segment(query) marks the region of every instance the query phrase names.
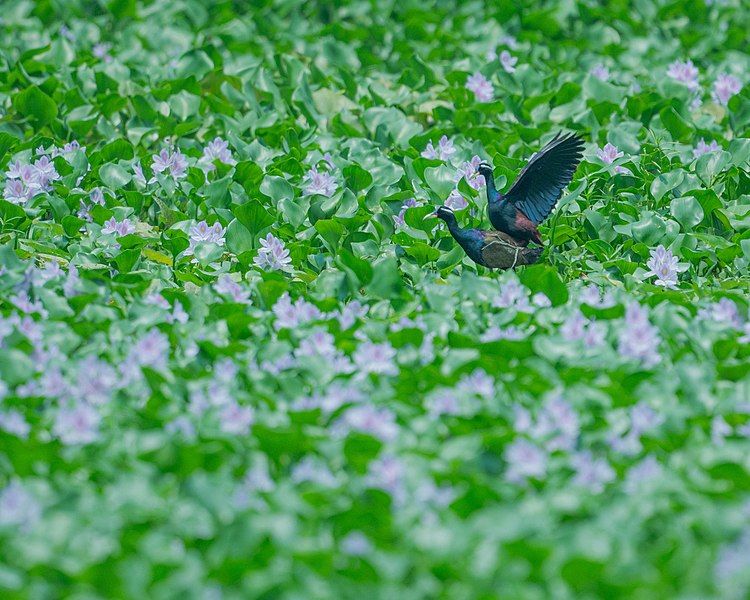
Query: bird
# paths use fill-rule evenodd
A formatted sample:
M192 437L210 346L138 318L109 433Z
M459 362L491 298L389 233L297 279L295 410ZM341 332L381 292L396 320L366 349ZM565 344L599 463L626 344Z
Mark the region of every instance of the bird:
M537 226L546 219L562 195L562 191L570 182L581 159L584 143L583 139L576 134L563 135L559 133L544 148L530 159L508 191L504 195L496 189L492 166L484 161L476 169L485 178L488 204L488 216L493 227L497 230L507 233L524 245L532 241L543 246L542 239Z
M524 247L505 232L472 228L464 228L460 227L453 210L446 206L439 206L435 212L428 214L425 218L437 218L443 220L452 236L474 262L488 268L508 269L520 265L527 265L537 261L543 249L539 247Z

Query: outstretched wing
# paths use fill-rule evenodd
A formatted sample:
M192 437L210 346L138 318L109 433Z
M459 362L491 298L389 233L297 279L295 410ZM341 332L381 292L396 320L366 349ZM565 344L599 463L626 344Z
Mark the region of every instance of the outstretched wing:
M509 190L504 196L535 224L541 223L549 214L561 196L563 190L570 182L581 159L584 143L582 138L575 134L564 136L559 134L539 152L531 158Z

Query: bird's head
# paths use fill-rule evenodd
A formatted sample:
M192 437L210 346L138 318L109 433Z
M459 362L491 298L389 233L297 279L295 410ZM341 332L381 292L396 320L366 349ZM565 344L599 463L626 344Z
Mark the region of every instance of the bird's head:
M442 220L449 224L453 224L457 223L455 215L452 209L446 206L440 206L436 211L427 215L424 219L433 218L437 218Z
M486 162L482 162L477 166L477 171L480 175L484 176L486 180L493 176L493 170L490 164Z

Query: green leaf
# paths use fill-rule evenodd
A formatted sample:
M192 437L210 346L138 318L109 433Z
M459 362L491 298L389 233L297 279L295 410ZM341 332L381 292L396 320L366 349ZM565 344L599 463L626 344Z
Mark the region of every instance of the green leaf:
M227 247L232 253L237 254L252 250L254 247L253 241L254 237L251 231L237 219L233 219L228 225L226 233L226 239Z
M526 267L520 272L519 277L522 283L533 293L542 292L548 297L554 306L565 304L568 299L568 291L566 286L560 278L557 270L548 265L541 264L537 264Z
M369 262L356 256L351 252L345 248L339 249L338 258L342 266L346 267L352 271L358 280L360 285L364 286L372 280L373 276L373 269Z
M39 126L46 125L50 123L57 117L58 111L57 105L51 97L37 87L33 85L13 97L13 107L22 115L29 118Z
M353 164L343 168L343 173L346 181L346 185L355 193L368 188L372 184L373 180L372 175L357 164Z
M689 230L702 221L704 216L703 209L698 201L693 196L688 196L673 199L670 206L670 212L677 220L681 224L685 230Z
M320 219L315 222L314 226L316 230L326 242L332 252L335 252L341 238L346 233L346 229L342 224L337 221L329 219Z
M99 176L102 182L109 188L113 190L119 189L129 183L132 178L132 174L123 167L115 163L109 163L101 166L99 172Z
M255 235L272 224L275 219L258 200L252 200L239 206L234 206L231 210L239 222L250 232Z

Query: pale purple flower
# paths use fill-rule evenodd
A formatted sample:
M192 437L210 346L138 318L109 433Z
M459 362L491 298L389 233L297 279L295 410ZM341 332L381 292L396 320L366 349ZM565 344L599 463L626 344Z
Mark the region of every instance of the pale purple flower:
M574 485L581 486L587 488L594 494L598 494L603 491L606 484L614 480L615 476L615 472L606 460L602 458L594 458L591 452L587 450L577 453L572 457L571 462L573 467L576 471L573 481Z
M296 484L304 482L310 482L322 487L335 487L338 483L337 479L328 467L311 456L307 456L294 466L291 475L291 480Z
M69 264L67 276L62 286L65 297L70 298L78 294L78 289L80 286L80 278L78 272L78 268L73 264Z
M475 99L479 102L488 102L492 100L494 95L494 88L490 81L485 78L481 73L478 72L468 77L465 86L468 90L474 93Z
M105 200L103 192L100 187L96 187L90 191L89 197L92 203L97 205L104 206L105 204Z
M28 438L31 427L20 412L16 410L11 409L4 412L0 412L0 429L1 429L8 433L24 439Z
M663 472L663 468L653 455L649 455L636 465L630 468L627 474L625 482L625 490L630 494L637 492L645 483L656 480L662 476Z
M336 178L327 172L319 172L315 165L303 176L303 183L305 186L304 195L321 195L331 197L336 191L338 184Z
M135 227L128 219L118 222L114 216L104 223L101 233L106 235L110 234L114 234L119 237L122 237L131 234L135 232Z
M568 341L574 341L582 339L584 335L588 321L580 311L576 311L568 317L559 330L563 338Z
M77 391L84 400L93 405L105 405L111 398L113 393L120 385L120 379L115 369L108 363L93 356L87 356L77 364ZM96 376L92 377L93 372Z
M0 491L0 529L8 526L19 528L23 531L27 531L37 524L41 517L42 507L38 501L23 485L20 481L14 479Z
M369 468L368 483L373 487L381 489L390 494L398 504L404 500L404 467L400 459L392 455L385 455L376 459L370 463Z
M250 303L250 291L245 289L238 283L234 281L230 275L224 273L217 281L214 285L214 290L218 293L230 297L234 302L241 303Z
M360 404L351 407L346 411L341 419L337 424L337 428L341 428L344 433L354 430L371 435L385 442L394 440L398 434L399 428L395 418L395 414L387 408L377 408L368 404Z
M445 161L449 161L457 151L454 146L452 141L445 134L439 140L437 149L433 146L432 141L428 142L426 149L420 155L429 159L439 159Z
M82 402L78 402L69 406L60 408L57 413L53 427L53 433L64 445L85 445L96 441L100 437L99 428L101 416L93 406Z
M718 446L723 444L726 437L732 434L733 432L732 428L721 415L717 415L712 419L711 426L711 441L714 446Z
M492 398L495 393L495 380L482 369L477 369L470 374L463 376L457 383L456 388L460 393L471 394L479 396L488 399Z
M178 435L188 440L193 440L196 434L195 427L187 415L180 415L165 424L165 431L172 435Z
M172 177L176 179L186 176L188 166L187 157L177 149L172 152L164 147L159 153L152 156L153 161L151 168L154 173L160 173L168 170Z
M650 259L646 262L649 271L645 273L644 277L656 277L655 284L666 288L675 288L677 284L678 264L678 259L672 254L671 250L665 249L663 245L659 245L657 248L651 251Z
M623 327L620 333L618 350L621 356L627 359L633 359L641 361L647 367L655 366L661 359L658 350L660 339L658 331L648 320L647 309L634 302L627 306Z
M368 307L363 305L358 301L354 300L340 309L340 312L338 318L339 323L342 330L347 330L355 323L357 319L365 316L368 311Z
M394 216L394 222L397 228L403 228L406 226L404 218L406 211L410 208L417 207L422 205L422 203L413 198L405 200L398 214Z
M611 164L616 160L624 156L624 154L615 146L608 142L604 147L597 150L597 156L606 164ZM615 173L627 175L632 175L632 172L628 168L618 165L614 167Z
M231 401L222 408L219 413L220 427L223 432L237 435L242 434L247 434L254 420L254 413L251 407L238 405L235 401Z
M157 329L152 329L138 340L132 348L129 354L128 361L138 365L151 367L157 369L165 368L169 353L170 345L167 336Z
M731 97L739 93L742 88L742 82L737 78L728 74L720 74L714 82L712 93L712 97L715 102L723 106L727 105Z
M581 290L579 297L580 302L593 307L606 308L613 306L615 302L613 297L611 291L605 292L603 298L601 291L598 286L591 284Z
M43 156L33 163L34 176L34 180L41 188L45 190L49 189L50 182L60 179L60 176L57 172L53 162L47 156Z
M511 340L520 340L525 338L526 334L519 328L515 326L510 326L506 328L502 329L494 325L488 328L480 337L480 341L486 343L504 339Z
M275 329L287 328L291 329L317 319L321 317L321 312L317 307L301 298L293 304L289 295L286 291L277 301L274 305L272 310L276 318L275 325Z
M339 544L342 553L352 556L364 556L373 553L373 545L365 535L360 531L352 531L342 538Z
M644 401L641 401L632 407L631 412L631 431L638 435L658 427L664 422L664 416L656 412Z
M92 54L97 58L106 62L112 62L112 56L108 53L112 46L110 43L103 42L99 42L92 47Z
M455 178L456 183L460 181L463 176L469 186L476 190L484 188L486 184L485 181L484 176L480 175L477 170L482 161L482 160L478 155L474 155L470 161L467 161L462 164L457 171Z
M598 64L593 67L590 70L591 75L602 81L608 81L610 77L610 72L608 68L602 64Z
M260 239L261 247L254 259L254 264L264 270L278 270L287 271L291 270L291 262L290 253L282 241L274 236L269 232L266 237Z
M430 394L425 401L425 406L429 415L433 417L439 417L445 415L456 415L460 413L460 409L458 400L454 391L446 389L439 389Z
M361 374L375 373L386 375L398 375L398 368L395 362L396 354L396 350L387 342L377 344L369 341L365 341L359 345L354 355L354 362Z
M511 55L507 50L503 50L500 54L499 58L502 68L508 73L514 73L516 70L515 66L518 62L518 58Z
M522 483L528 478L542 479L546 474L548 456L544 451L529 441L522 439L517 439L506 448L504 455L505 460L507 464L506 476L507 480L513 483Z
M750 529L746 527L737 540L723 546L720 550L714 566L714 576L719 589L726 591L718 597L731 598L746 598L748 590L747 574L750 569Z
M542 292L538 292L533 295L531 299L532 303L536 306L540 308L546 308L551 306L551 302L548 296Z
M717 323L725 324L738 329L742 327L742 319L738 308L735 302L728 298L721 298L718 302L714 302L707 307L699 310L698 313L699 318L713 321Z
M461 210L465 209L468 205L467 201L461 194L457 189L453 189L444 203L445 206L455 211Z
M513 50L517 50L519 46L516 37L506 34L500 37L499 41L500 45L504 45Z
M703 155L711 152L715 152L721 150L721 146L713 139L708 145L702 137L693 150L693 158L696 159Z
M309 332L307 336L300 341L299 347L295 354L298 356L318 356L330 359L334 358L338 351L335 345L335 338L325 329L318 327Z
M197 244L202 243L212 243L221 246L225 246L225 240L226 230L217 220L213 225L209 226L205 220L191 226L189 233L189 247L184 251L185 255L193 255L195 251Z
M498 308L513 308L521 312L531 312L531 307L528 296L529 292L519 281L514 275L501 284L499 292L493 299L492 306Z
M536 422L530 432L536 440L546 440L546 447L551 451L560 449L569 450L574 447L580 432L579 418L573 406L560 395L554 395L546 402L537 417Z
M220 162L230 166L236 165L236 161L233 157L232 153L228 146L228 142L217 136L214 140L207 144L203 151L203 155L199 161L203 170L207 172L215 170L214 161L218 160Z
M12 180L8 179L6 183L3 195L4 199L13 204L24 204L29 200L35 196L33 189L28 187L19 179Z
M681 61L677 60L670 64L667 70L668 77L684 85L691 90L697 90L699 86L698 78L699 72L697 67L695 67L692 61L688 59L687 61Z

